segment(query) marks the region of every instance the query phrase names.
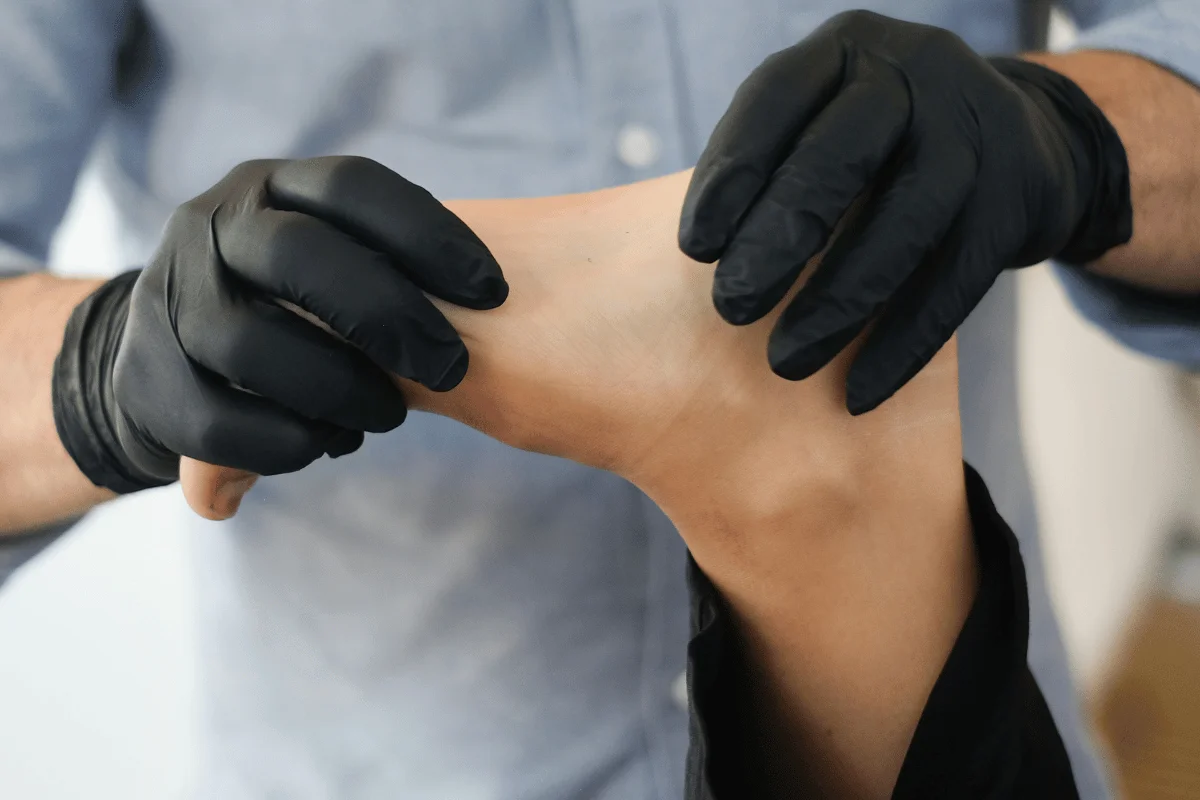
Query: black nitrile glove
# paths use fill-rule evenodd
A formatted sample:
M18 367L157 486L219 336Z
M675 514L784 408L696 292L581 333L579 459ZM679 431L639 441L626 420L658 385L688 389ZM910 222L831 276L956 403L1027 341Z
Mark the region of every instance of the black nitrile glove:
M1005 268L1034 264L1051 256L1081 264L1130 239L1133 219L1124 146L1103 114L1073 82L1047 68L1014 59L984 60L946 30L856 10L835 16L802 42L767 59L740 87L697 164L683 208L679 244L688 256L706 263L718 259L713 297L720 315L735 325L763 318L785 296L807 261L824 247L837 223L858 195L866 193L866 204L832 245L819 270L784 311L770 337L768 358L774 371L788 379L804 379L825 365L873 320L878 322L853 364L847 380L847 406L856 415L876 407L915 375L949 339Z
M266 475L296 471L325 454L335 457L357 450L365 432L386 432L403 422L404 400L387 373L408 377L438 391L453 388L467 372L467 350L454 329L421 291L469 308L488 309L503 303L508 289L495 259L470 229L428 193L373 161L353 156L293 161L255 161L242 164L210 190L180 207L170 220L156 255L142 272L127 273L103 285L73 312L54 371L53 404L59 436L85 476L121 494L176 480L180 455ZM276 298L293 304L323 321L337 337L277 304Z

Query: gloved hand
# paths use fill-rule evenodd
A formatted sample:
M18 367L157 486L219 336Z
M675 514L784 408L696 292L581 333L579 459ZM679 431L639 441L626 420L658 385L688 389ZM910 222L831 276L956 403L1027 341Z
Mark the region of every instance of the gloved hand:
M488 309L503 303L508 289L496 260L469 228L425 191L377 163L357 156L243 163L210 190L181 206L171 217L157 253L143 271L127 273L103 285L73 312L54 370L53 410L60 438L81 469L94 483L122 493L175 481L181 455L266 475L296 471L325 454L335 457L357 450L366 432L385 432L402 423L406 413L402 397L387 372L410 378L438 391L453 388L466 373L468 356L461 338L421 291L469 308ZM284 300L322 320L337 337L275 303Z
M855 415L876 407L918 372L957 329L1004 268L1033 264L1050 257L1082 264L1131 238L1132 218L1128 171L1123 145L1104 115L1074 83L1047 68L1014 59L983 59L948 31L857 10L837 15L797 45L771 56L742 84L699 160L684 204L679 239L685 254L704 262L718 259L713 296L720 315L735 325L759 320L783 299L808 259L820 251L852 202L865 193L865 205L830 248L815 275L783 312L770 338L768 357L773 370L787 379L801 379L820 369L877 318L877 323L854 362L847 380L847 406Z

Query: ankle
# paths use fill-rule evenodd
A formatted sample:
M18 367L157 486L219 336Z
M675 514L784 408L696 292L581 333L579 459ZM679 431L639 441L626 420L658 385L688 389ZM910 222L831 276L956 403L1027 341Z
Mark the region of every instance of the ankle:
M655 447L632 460L623 452L617 471L644 490L671 517L704 568L766 577L783 568L795 570L797 552L824 562L861 552L878 538L910 534L923 541L914 546L965 539L966 517L959 432L953 387L954 355L952 348L890 404L861 417L851 417L844 408L844 359L804 382L792 383L773 376L746 381L742 391L723 386L683 409L655 441ZM795 572L786 579L796 586Z

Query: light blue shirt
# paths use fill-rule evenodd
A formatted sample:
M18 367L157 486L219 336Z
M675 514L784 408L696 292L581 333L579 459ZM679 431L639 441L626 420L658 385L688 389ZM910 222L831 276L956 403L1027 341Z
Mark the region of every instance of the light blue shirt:
M416 414L395 434L372 437L356 456L259 483L235 522L215 529L187 518L168 522L197 528L193 551L200 595L204 756L196 796L205 799L662 800L681 797L687 715L675 692L688 632L683 546L665 518L633 487L609 475L551 458L511 450L449 420ZM353 153L374 157L444 198L553 194L633 181L690 166L739 83L767 54L791 44L846 5L830 0L358 0L8 0L0 5L0 270L37 268L63 213L82 162L94 149L119 209L124 256L130 265L145 262L170 211L248 158ZM1065 736L1084 799L1107 796L1084 734L1045 586L1030 496L1017 438L1012 283L1006 276L967 324L960 342L966 456L986 477L1000 508L1023 540L1032 603L1030 661ZM1092 45L1140 52L1194 78L1200 74L1200 14L1193 2L1068 2ZM895 0L863 4L892 15L949 27L986 54L1017 48L1018 0ZM1200 352L1200 338L1190 323L1178 327L1183 352Z

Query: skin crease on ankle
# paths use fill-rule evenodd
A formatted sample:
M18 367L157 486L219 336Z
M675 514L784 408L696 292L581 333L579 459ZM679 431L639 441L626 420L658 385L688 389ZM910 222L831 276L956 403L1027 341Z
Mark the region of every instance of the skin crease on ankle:
M954 342L905 388L877 410L856 418L845 412L843 388L851 352L805 381L787 382L768 370L766 341L777 313L740 329L721 321L711 303L712 266L694 263L677 251L675 232L688 172L588 194L538 199L448 202L497 256L511 286L510 297L500 309L480 312L438 303L466 342L472 360L464 382L447 394L400 381L412 408L450 416L510 444L614 471L642 488L676 524L699 565L720 590L736 619L745 660L756 681L742 701L748 712L742 770L759 776L762 796L786 796L804 775L806 789L824 797L889 797L918 717L973 599L975 573L961 463ZM214 517L214 487L231 473L184 460L180 476L192 507Z

